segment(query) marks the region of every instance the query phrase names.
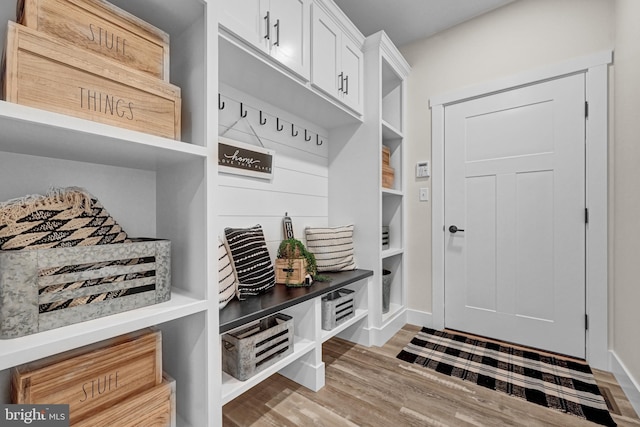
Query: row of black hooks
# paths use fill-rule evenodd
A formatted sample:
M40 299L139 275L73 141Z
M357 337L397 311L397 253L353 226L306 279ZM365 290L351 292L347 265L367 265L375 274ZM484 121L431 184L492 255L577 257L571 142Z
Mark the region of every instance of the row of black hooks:
M280 132L284 130L285 125L286 121L282 120L278 117L275 117L276 121L276 130ZM267 124L267 114L262 111L263 110L259 110L259 124L263 126ZM243 102L239 102L240 108L240 118L246 118L248 114L248 111ZM221 94L218 94L218 106L219 110L225 109L226 105L225 101L222 100ZM291 136L296 138L299 134L299 131L293 123L290 123L291 127ZM312 140L312 133L305 129L304 130L304 139L307 143ZM316 133L316 145L321 146L323 143L323 141L319 134Z

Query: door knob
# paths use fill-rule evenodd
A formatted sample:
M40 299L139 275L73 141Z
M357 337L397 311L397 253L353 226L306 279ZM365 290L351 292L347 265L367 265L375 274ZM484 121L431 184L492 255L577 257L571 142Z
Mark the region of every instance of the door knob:
M460 229L455 225L451 225L449 228L450 233L455 233L459 231L463 232L465 231L464 229Z

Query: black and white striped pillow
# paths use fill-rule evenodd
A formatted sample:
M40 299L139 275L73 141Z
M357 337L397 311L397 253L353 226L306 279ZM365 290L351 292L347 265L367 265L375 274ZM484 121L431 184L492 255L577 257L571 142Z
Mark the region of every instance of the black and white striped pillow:
M267 291L275 286L275 271L266 244L262 228L259 224L250 228L225 228L225 234L227 242L235 268L238 280L238 297L242 298L247 296L258 295Z
M218 273L219 291L219 309L224 308L233 298L236 294L238 287L237 279L235 271L233 267L231 258L229 254L228 249L220 237L218 237L219 246L218 247L218 265L219 269Z
M354 225L348 225L344 226L322 228L312 227L305 228L306 240L306 245L309 252L313 253L316 259L318 272L345 271L355 269L353 233L354 229Z

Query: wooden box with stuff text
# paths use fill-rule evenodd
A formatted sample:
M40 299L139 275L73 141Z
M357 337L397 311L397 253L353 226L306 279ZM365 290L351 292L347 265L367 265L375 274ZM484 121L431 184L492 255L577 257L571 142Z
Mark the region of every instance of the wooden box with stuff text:
M161 80L130 69L110 60L72 45L65 41L9 21L2 79L3 97L6 101L142 132L177 140L181 139L181 92L179 88Z
M16 22L28 27L66 41L78 47L113 60L124 66L137 70L159 79L169 82L170 55L169 50L169 35L163 31L136 17L104 0L18 0Z
M69 404L70 425L75 425L96 416L106 410L111 410L119 404L138 398L144 399L143 395L163 384L162 369L162 345L161 332L153 329L145 329L94 344L20 366L12 369L11 397L14 404ZM139 418L143 415L144 408L137 408ZM158 396L163 402L166 397Z

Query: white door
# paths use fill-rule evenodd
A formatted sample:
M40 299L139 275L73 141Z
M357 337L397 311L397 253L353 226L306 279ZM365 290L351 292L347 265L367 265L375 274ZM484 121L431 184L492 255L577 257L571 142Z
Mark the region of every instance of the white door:
M270 18L271 32L270 36L271 46L271 55L284 65L305 78L309 78L310 43L309 28L310 21L309 10L309 0L270 0Z
M445 327L583 358L585 354L585 77L579 74L454 104L445 109Z

